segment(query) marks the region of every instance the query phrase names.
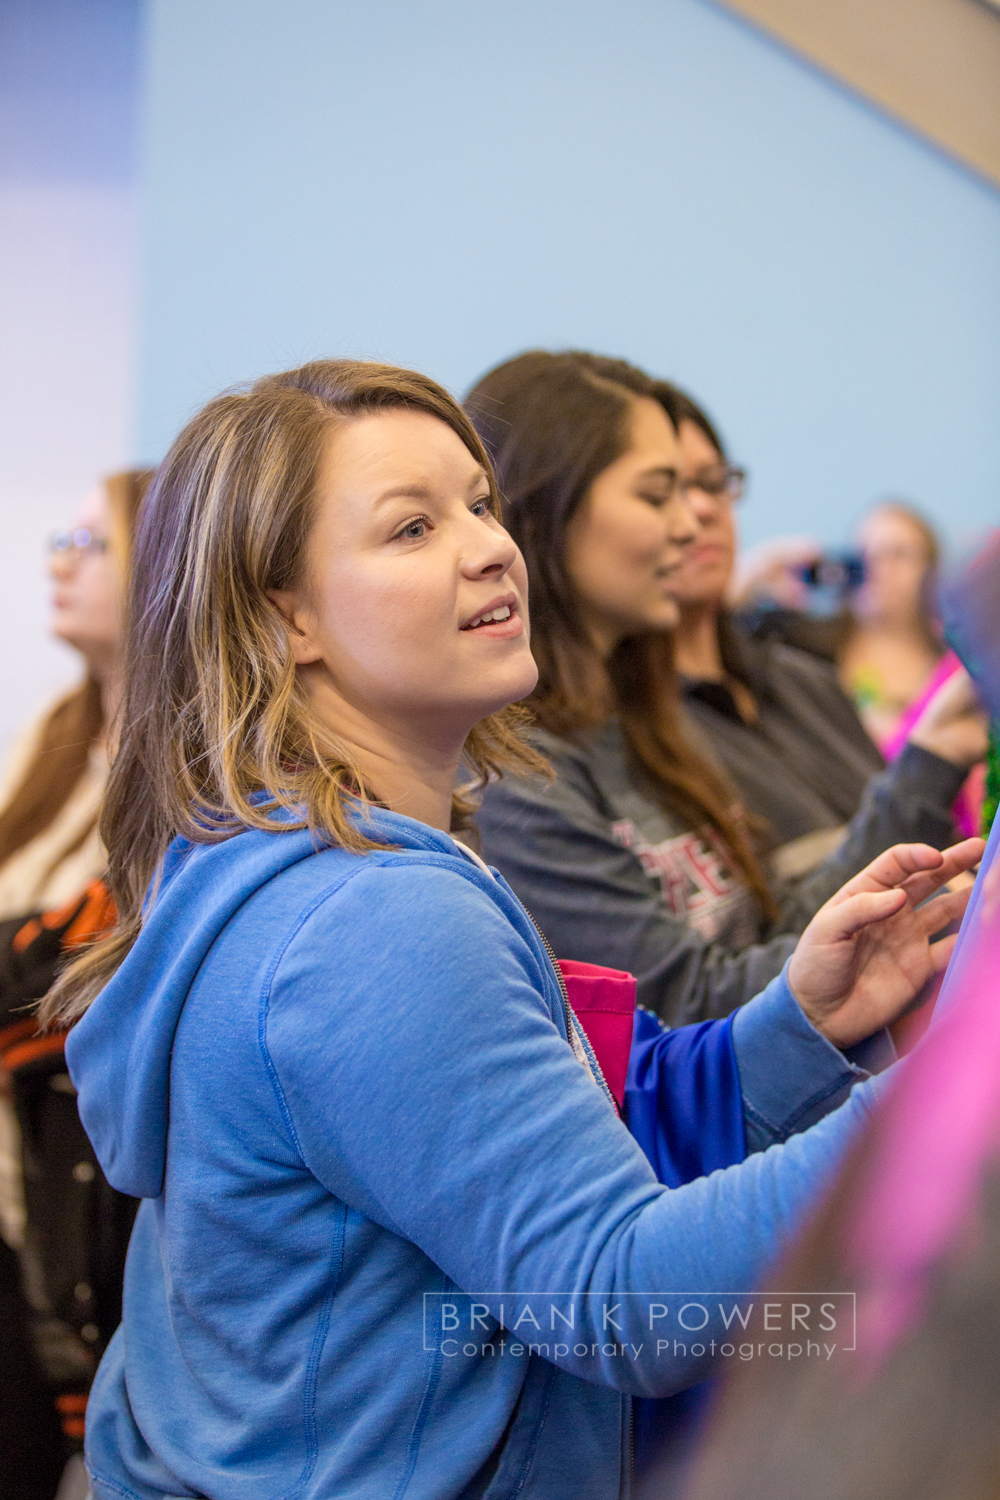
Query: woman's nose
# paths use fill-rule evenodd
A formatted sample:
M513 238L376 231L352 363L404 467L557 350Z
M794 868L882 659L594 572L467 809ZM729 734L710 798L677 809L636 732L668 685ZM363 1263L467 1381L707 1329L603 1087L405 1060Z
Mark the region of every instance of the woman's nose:
M501 577L509 571L517 556L517 547L508 532L499 526L486 529L480 521L481 535L476 538L478 545L466 554L466 566L471 576L484 577Z
M716 518L719 508L719 498L710 495L695 485L687 492L689 505L696 525L706 525Z
M686 491L680 489L672 498L666 509L667 532L669 541L675 545L683 545L693 541L699 530L700 522L696 509L692 504Z

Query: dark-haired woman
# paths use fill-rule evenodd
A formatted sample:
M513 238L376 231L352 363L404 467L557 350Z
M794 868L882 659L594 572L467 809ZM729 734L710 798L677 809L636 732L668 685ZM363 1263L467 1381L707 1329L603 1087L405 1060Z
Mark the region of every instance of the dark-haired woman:
M906 666L923 698L891 745L857 710L839 682L832 662L775 635L755 639L732 618L727 607L738 540L734 508L742 489L743 473L729 464L716 427L704 411L676 387L657 380L654 390L677 427L684 477L698 532L672 584L680 615L674 635L675 659L687 710L707 734L749 811L766 819L776 838L775 865L792 873L806 871L841 839L871 780L889 760L903 759L891 778L896 795L944 797L985 750L985 723L954 657L933 685L926 682L942 652L926 608L926 569L937 557L936 542L928 526L887 506L872 513L870 557L877 570L865 586L863 607L898 609L906 624L890 619L888 633L906 636L913 651ZM969 712L950 712L945 732L946 699L939 696L937 722L919 722L935 687L960 674L968 691ZM799 630L827 623L792 614ZM956 679L947 695L957 703L961 685ZM970 833L979 824L963 815L963 825ZM853 633L850 616L837 617Z
M272 377L210 403L175 440L144 507L132 576L132 634L119 745L102 820L119 927L64 975L44 1007L50 1019L75 1020L66 1049L87 1129L113 1184L143 1197L128 1255L122 1325L103 1360L88 1411L88 1465L96 1500L197 1495L226 1500L282 1496L613 1500L630 1492L628 1392L663 1394L701 1378L717 1350L723 1317L710 1305L702 1344L665 1349L649 1337L649 1288L678 1305L692 1287L739 1290L754 1280L843 1149L878 1089L866 1081L832 1117L742 1164L672 1191L662 1186L622 1123L537 930L504 881L452 837L460 763L480 774L544 771L511 706L534 688L523 561L502 524L488 457L462 410L430 379L389 367L330 360ZM918 844L891 851L818 914L771 994L741 1010L739 1086L763 1119L782 1084L760 1033L830 1054L882 1026L946 960L952 940L930 946L930 928L962 912L962 894L941 895L936 917L917 905L983 850L976 840L945 855Z
M558 772L556 782L510 777L487 786L477 820L487 857L502 870L558 951L636 973L641 1001L672 1025L730 1013L781 969L805 923L826 898L881 850L903 838L944 846L954 837L950 807L965 771L945 758L954 726L946 723L868 788L865 801L835 851L792 883L774 874L758 836L762 818L803 796L801 781L774 756L765 807L747 793L722 739L702 732L683 707L671 640L679 619L676 591L700 532L696 501L677 503L684 458L659 385L623 362L538 351L500 365L477 384L466 403L497 467L508 524L526 559L532 591L533 648L541 673L532 700L538 744ZM847 703L854 735L827 730L828 754L851 742L857 799L877 761ZM795 843L786 821L774 844Z
M5 1132L0 1207L7 1236L21 1254L33 1312L22 1342L36 1338L53 1419L61 1421L63 1444L45 1455L59 1465L81 1445L86 1394L95 1366L120 1317L121 1279L134 1204L109 1188L80 1124L63 1052L63 1033L39 1035L34 1003L46 993L70 954L113 924L114 910L102 881L106 863L97 823L108 772L107 737L120 700L123 670L124 592L131 538L140 501L151 476L146 470L114 475L91 492L71 531L54 538L51 556L53 634L79 652L87 672L83 682L29 726L14 749L0 791L0 1074L7 1097L0 1096ZM33 1440L36 1451L50 1446L48 1413ZM15 1409L7 1403L0 1424Z

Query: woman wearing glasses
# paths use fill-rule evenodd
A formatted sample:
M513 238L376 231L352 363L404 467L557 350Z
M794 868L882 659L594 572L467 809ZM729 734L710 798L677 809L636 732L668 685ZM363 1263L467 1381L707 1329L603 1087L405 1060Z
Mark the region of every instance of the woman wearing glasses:
M688 711L708 736L749 813L766 819L776 847L771 860L778 871L794 878L809 872L839 846L873 776L885 766L830 662L778 640L756 640L737 628L726 607L738 542L733 506L742 494L746 474L729 465L716 430L704 412L678 388L656 381L656 392L677 427L688 496L698 531L671 585L680 613L675 634L675 661ZM926 722L916 740L900 737L901 762L888 780L894 796L942 799L985 750L984 726L978 714L960 712L931 730Z
M539 685L531 699L543 752L559 772L554 784L509 777L488 786L478 818L486 857L503 871L558 951L637 974L640 1000L672 1025L730 1013L780 970L809 918L836 889L894 841L917 840L945 848L954 835L950 808L968 765L986 742L981 723L935 725L912 751L872 785L860 813L855 810L880 759L865 752L861 727L823 718L823 699L808 673L823 674L808 658L796 668L831 792L830 811L797 768L799 725L779 712L792 676L789 651L765 686L727 671L728 625L720 611L735 541L729 502L741 480L689 407L673 407L678 393L624 363L586 355L531 352L495 368L470 393L467 405L498 469L508 526L528 562ZM688 622L682 669L731 698L739 729L753 735L771 759L759 778L769 796L754 796L755 781L714 721L723 717L711 703L703 723L694 722L674 664L674 632ZM695 628L683 585L700 571L713 579L717 660L690 666ZM774 870L769 849L844 822L854 812L846 838L816 866ZM832 800L846 778L854 803ZM960 734L972 751L962 759Z
M82 682L30 725L12 754L0 792L0 919L60 905L77 894L104 866L96 824L107 772L105 729L115 712L120 692L123 578L131 524L149 474L138 471L113 476L89 495L72 531L57 534L51 542L52 633L80 653L86 671Z
M78 652L84 663L84 680L28 726L15 748L0 788L0 1219L6 1239L20 1251L24 1275L6 1246L0 1260L0 1288L12 1342L4 1363L12 1398L0 1400L0 1444L24 1500L50 1500L67 1456L80 1447L86 1394L96 1363L120 1316L121 1280L134 1203L109 1188L79 1122L59 1032L39 1036L32 1003L45 995L68 954L114 922L114 910L102 881L107 859L96 826L108 774L107 733L116 716L122 680L124 582L136 514L152 474L136 471L114 475L90 494L72 530L52 538L52 632ZM20 1281L34 1289L30 1319L21 1296ZM35 1345L42 1353L42 1368L33 1370Z

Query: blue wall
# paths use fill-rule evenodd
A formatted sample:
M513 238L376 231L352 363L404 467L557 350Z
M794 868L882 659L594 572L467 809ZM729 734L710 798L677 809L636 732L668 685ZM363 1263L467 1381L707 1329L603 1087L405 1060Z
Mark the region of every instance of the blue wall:
M1 0L0 15L0 523L3 535L4 584L0 592L0 639L15 646L0 654L0 753L26 715L80 673L79 657L48 639L48 586L44 574L45 536L69 522L97 478L128 463L133 445L135 298L135 144L143 11L141 0Z
M885 491L914 497L955 537L1000 517L996 435L1000 393L1000 194L706 0L372 0L151 0L145 171L146 204L138 455L157 457L187 413L225 384L324 353L372 356L422 367L459 392L496 360L529 346L583 346L627 356L685 384L708 404L755 481L743 525L749 540L785 528L839 538L860 506Z

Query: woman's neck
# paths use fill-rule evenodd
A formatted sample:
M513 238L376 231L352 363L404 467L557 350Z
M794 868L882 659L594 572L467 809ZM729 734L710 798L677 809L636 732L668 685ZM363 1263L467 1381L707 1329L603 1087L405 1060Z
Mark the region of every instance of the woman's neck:
M677 671L683 677L700 681L724 681L725 671L720 649L717 604L711 603L697 606L681 607L679 623L674 632L674 659Z
M448 833L452 818L452 804L460 757L453 754L435 755L431 747L386 736L378 742L369 736L364 743L352 742L348 747L367 787L391 810Z
M376 716L341 696L320 663L316 667L299 668L320 723L328 726L338 748L347 752L371 794L393 811L446 832L450 829L454 789L468 728L443 725L440 714L431 723L415 718Z

